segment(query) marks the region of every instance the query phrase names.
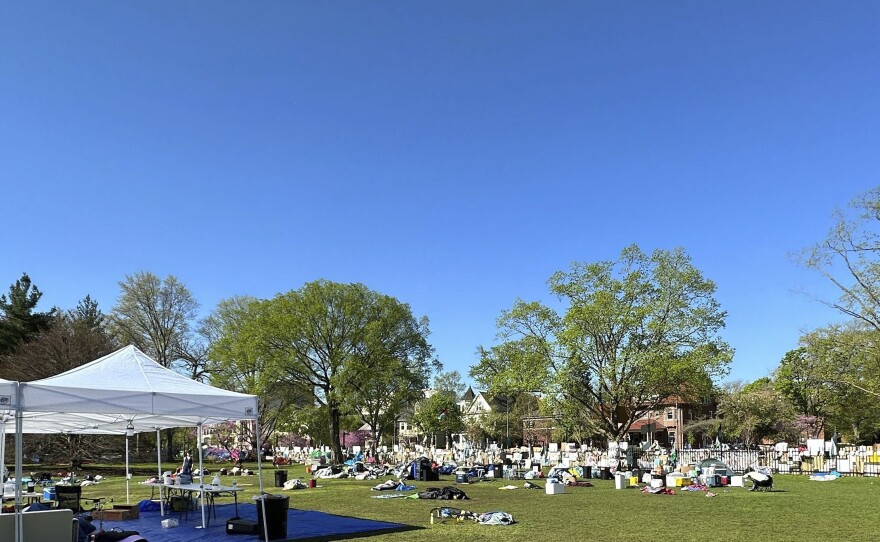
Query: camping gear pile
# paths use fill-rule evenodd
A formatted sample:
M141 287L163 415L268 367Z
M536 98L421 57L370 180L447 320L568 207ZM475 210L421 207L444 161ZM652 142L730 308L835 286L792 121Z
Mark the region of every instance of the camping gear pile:
M466 520L472 520L478 524L489 525L510 525L515 523L513 516L504 512L496 512L476 513L456 508L446 507L437 507L430 510L430 524L441 523L448 519L458 522L462 522Z

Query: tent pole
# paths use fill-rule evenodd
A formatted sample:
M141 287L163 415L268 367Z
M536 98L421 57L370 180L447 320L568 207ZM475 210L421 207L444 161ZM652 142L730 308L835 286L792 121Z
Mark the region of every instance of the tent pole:
M201 527L206 529L205 504L204 477L203 472L202 443L203 437L202 426L202 422L197 423L197 442L199 458L199 476L200 498L202 523Z
M3 413L0 417L0 484L6 481L4 477L7 472L5 460L6 427L7 423L7 415ZM3 511L1 505L0 507L0 515Z
M161 460L161 429L156 427L157 462L158 468L158 473L160 504L160 516L164 516L164 500L163 496L164 484L164 479L162 475Z
M266 511L267 507L267 495L264 494L264 489L262 469L262 447L260 436L260 428L258 418L255 418L254 421L257 450L258 475L261 504L262 524L263 526L264 536L263 540L269 540L268 533L268 528Z
M23 450L22 435L23 431L22 406L22 400L23 392L21 383L17 383L17 392L15 414L16 427L15 438L15 461L16 465L15 504L15 522L16 540L19 542L24 542L23 522L22 511L22 489L21 485L22 473Z
M130 504L130 477L131 479L129 464L129 438L128 433L126 433L125 442L125 462L126 484L126 504Z

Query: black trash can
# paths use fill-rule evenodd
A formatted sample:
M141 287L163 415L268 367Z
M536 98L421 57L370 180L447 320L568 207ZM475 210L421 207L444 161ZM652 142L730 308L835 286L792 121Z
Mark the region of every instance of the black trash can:
M419 459L419 475L418 480L425 481L432 481L432 465L430 460L426 458Z
M601 479L604 480L611 480L612 478L610 470L610 467L603 467L601 470Z
M582 469L583 473L583 477L589 480L590 479L592 478L592 466L583 466Z
M258 534L260 540L275 540L287 538L287 523L289 503L289 497L277 495L265 495L263 498L256 501L257 511ZM263 506L265 506L267 533L264 532L263 521Z
M283 487L287 479L287 471L283 470L276 470L274 474L275 478L275 487Z

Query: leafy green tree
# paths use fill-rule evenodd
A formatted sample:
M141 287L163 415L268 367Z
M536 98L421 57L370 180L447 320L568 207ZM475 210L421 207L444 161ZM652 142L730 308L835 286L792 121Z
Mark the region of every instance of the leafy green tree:
M544 391L547 396L579 403L592 417L600 433L609 439L620 440L634 420L686 386L696 387L726 373L733 351L717 335L724 325L726 315L714 298L715 284L702 276L682 250L656 250L649 257L634 245L623 250L618 260L584 264L575 262L569 272L557 272L549 281L551 292L568 307L563 314L537 302L519 301L497 320L502 344L490 349L480 349L481 360L469 373L479 382L492 388L504 387L520 391Z
M309 390L302 387L295 392L277 378L277 368L269 357L251 341L242 337L243 329L251 315L250 310L258 301L255 297L239 296L220 301L212 313L201 322L199 331L209 344L206 355L211 361L205 368L210 374L210 384L226 389L259 396L258 417L260 429L259 436L254 431L254 427L249 424L237 430L236 436L245 436L254 450L258 448L257 439L261 443L267 443L280 424L288 420L292 413L292 409L298 406L308 406Z
M773 386L769 380L762 379L753 383L745 384L738 382L728 384L721 394L718 407L718 413L722 420L726 439L738 438L748 445L757 445L765 439L773 439L788 440L792 435L795 425L795 412L790 403Z
M448 372L441 372L434 376L433 389L437 391L441 391L449 394L456 398L460 398L465 393L467 386L464 382L461 374L457 371L453 370Z
M49 328L56 312L54 308L48 312L35 312L35 308L42 296L41 291L33 284L27 273L23 273L21 278L9 287L9 293L0 296L0 354L6 354L12 352L23 342L27 341L40 332Z
M835 394L832 388L828 384L831 375L828 371L833 369L824 362L815 350L802 346L786 353L777 368L774 375L774 385L779 392L790 401L799 414L815 417L818 423L814 426L814 433L807 436L815 439L823 430L825 420L835 399Z
M445 445L449 445L452 440L452 434L462 432L465 428L463 417L455 398L450 393L438 392L424 399L417 405L413 414L412 421L420 433L427 438L439 434L444 435Z
M863 323L855 322L847 325L833 325L807 333L801 339L799 348L786 354L775 373L775 387L790 400L799 414L814 422L803 426L810 428L813 437L817 436L830 425L857 442L880 427L880 410L877 405L877 397L873 390L880 389L880 365L878 353L878 332Z
M393 433L394 424L407 406L415 403L423 397L423 391L426 386L429 368L421 359L406 356L400 358L394 357L380 358L370 367L362 367L358 360L346 367L345 372L353 375L349 380L351 387L351 392L348 397L348 402L361 421L370 427L370 433L374 443L378 444L387 433Z
M413 379L418 381L429 365L432 349L427 342L428 328L426 319L416 320L408 306L391 297L372 291L360 284L341 284L322 280L308 283L299 289L249 305L244 324L230 340L242 345L252 358L258 358L272 367L273 377L288 386L287 394L308 388L312 400L326 409L328 434L335 457L342 457L340 437L342 416L357 414L367 406L363 401L368 388L378 389L375 379L400 377L400 371L411 370L418 374ZM394 369L390 374L382 372L390 367Z

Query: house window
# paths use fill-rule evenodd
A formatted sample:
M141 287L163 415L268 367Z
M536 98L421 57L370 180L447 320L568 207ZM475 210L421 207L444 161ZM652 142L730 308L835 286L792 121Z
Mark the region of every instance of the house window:
M688 420L693 420L694 418L694 413L693 409L688 409Z
M674 418L674 412L672 408L670 408L666 410L666 420L673 420Z

